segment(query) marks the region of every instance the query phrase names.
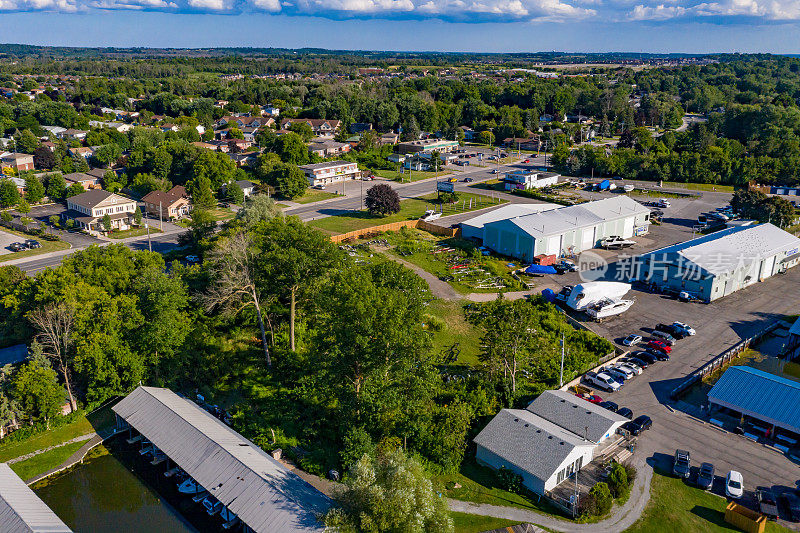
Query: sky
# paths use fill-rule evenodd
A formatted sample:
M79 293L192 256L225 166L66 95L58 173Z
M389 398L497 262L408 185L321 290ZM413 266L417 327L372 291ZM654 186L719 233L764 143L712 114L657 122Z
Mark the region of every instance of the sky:
M68 46L216 47L235 46L415 51L517 52L555 51L576 52L619 52L688 53L745 52L800 53L800 0L316 0L0 0L0 42Z

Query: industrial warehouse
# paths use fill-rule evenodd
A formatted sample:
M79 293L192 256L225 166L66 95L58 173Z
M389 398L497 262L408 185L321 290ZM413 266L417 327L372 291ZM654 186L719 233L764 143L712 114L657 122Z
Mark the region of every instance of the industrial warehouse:
M561 390L550 390L541 394L525 409L502 409L474 439L477 446L476 455L478 462L494 469L507 468L522 476L524 486L538 494L545 494L591 462L604 449L617 441L612 438L627 419L615 413Z
M534 257L541 254L563 256L570 256L595 247L606 237L619 236L626 239L647 234L650 222L650 210L627 196L621 195L615 197L537 213L512 216L483 224L483 245L501 254L532 262Z
M245 531L278 533L324 531L324 526L317 521L318 514L326 511L332 505L328 498L259 448L196 404L166 389L140 386L113 407L119 429L129 428L140 434L129 439L131 443L142 442L143 450L176 466L168 471L185 475L184 485L193 490L179 490L202 498L205 493L211 507L220 506L219 514L228 525L241 521Z
M500 207L464 221L460 225L462 238L482 242L484 237L484 226L489 223L499 221L561 208L561 205L550 203L512 203Z
M71 529L28 487L6 463L0 463L0 530L4 533L71 533Z
M733 227L691 240L673 245L641 255L638 262L638 278L642 281L666 289L685 291L706 302L710 302L796 266L800 260L800 239L771 224L764 224Z

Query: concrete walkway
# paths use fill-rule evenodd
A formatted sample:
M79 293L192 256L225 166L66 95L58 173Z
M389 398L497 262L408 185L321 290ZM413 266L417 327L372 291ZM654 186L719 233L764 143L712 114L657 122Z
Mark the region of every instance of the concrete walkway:
M637 471L636 479L629 499L623 506L612 509L611 516L599 522L590 524L580 524L560 519L553 516L514 507L507 507L484 504L478 504L449 499L448 504L451 511L472 514L535 524L553 531L568 533L619 533L631 527L641 516L650 497L650 485L653 473L652 468L643 460L638 460L635 464Z
M117 433L114 431L107 431L102 434L91 434L91 438L87 440L85 444L75 452L61 464L43 473L25 481L26 484L31 485L50 476L67 469L82 461L88 452L93 448L103 443L105 439L109 438Z
M26 460L46 452L71 444L88 440L94 437L97 433L90 433L88 434L82 435L50 447L45 448L8 460L6 464L12 464Z

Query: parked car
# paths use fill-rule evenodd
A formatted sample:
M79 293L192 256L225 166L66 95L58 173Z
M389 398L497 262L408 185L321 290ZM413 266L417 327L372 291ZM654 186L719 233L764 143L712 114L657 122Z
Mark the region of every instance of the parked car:
M8 246L9 249L13 252L18 252L23 251L28 249L28 248L24 243L16 242Z
M613 392L619 389L622 386L608 374L604 372L598 373L586 373L586 381L606 391Z
M642 336L635 334L631 334L624 339L623 338L622 344L626 346L634 346L638 344L642 341Z
M641 415L632 421L624 423L622 427L627 430L634 435L638 435L652 426L652 420L647 415Z
M743 483L743 475L737 471L732 470L728 472L726 477L725 492L728 497L735 499L741 498L744 494Z
M654 330L651 335L651 336L660 341L665 345L670 347L674 345L676 341L675 337L670 334L663 331Z
M646 351L637 351L632 354L632 357L640 360L644 361L649 364L655 364L659 359L652 354Z
M672 325L678 328L683 331L686 335L690 336L694 336L696 334L696 330L690 326L684 323L676 321Z
M474 181L473 178L469 177L465 177L463 181L467 183L470 183Z
M697 485L705 490L709 490L713 487L714 475L715 470L713 464L705 462L701 464L698 474L697 481Z
M651 348L647 348L647 353L653 356L659 361L669 361L670 359L669 355L665 352Z
M800 497L795 492L791 491L782 493L778 498L778 501L783 503L792 522L800 522Z
M660 332L668 334L676 339L680 339L686 336L685 332L681 329L671 324L665 324L659 323L654 327L654 332Z
M760 489L756 491L756 499L759 504L759 511L768 517L774 519L778 518L779 514L774 493L770 490L765 488L766 489Z
M623 407L616 411L617 414L626 418L629 420L631 420L633 416L633 412L631 409Z
M23 243L30 249L36 249L41 248L41 244L36 240L32 239L28 239Z
M633 364L642 369L644 369L648 367L650 363L638 357L632 356L630 357L622 358L618 360L627 364Z
M616 367L608 367L603 370L604 374L605 373L616 379L622 384L625 381L633 377L633 373L629 371L626 371Z
M498 174L499 172L499 170L495 169L494 168L491 172L491 174Z
M651 340L646 344L647 348L653 350L662 352L668 355L671 351L671 347L664 342L659 340Z
M641 375L643 371L639 366L634 363L630 362L622 362L618 362L618 367L623 369L627 369L631 371L636 375Z
M691 469L690 452L685 450L677 449L675 453L673 467L672 471L674 475L684 478L688 478L690 474Z
M590 402L590 403L599 404L603 402L603 399L599 396L594 394L586 393L579 393L577 396Z
M313 189L322 190L324 190L326 186L319 184L312 186Z
M609 401L605 401L597 405L603 408L613 412L617 412L618 410L618 406L616 403Z

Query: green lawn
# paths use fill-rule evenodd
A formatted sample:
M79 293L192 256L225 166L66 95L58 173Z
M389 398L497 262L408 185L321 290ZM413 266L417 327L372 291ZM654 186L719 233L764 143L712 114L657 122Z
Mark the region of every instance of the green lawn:
M705 532L710 533L740 531L724 521L724 513L727 501L723 498L690 486L680 479L662 475L656 472L653 476L649 501L642 516L626 533L668 533ZM778 525L774 522L768 522L766 528L767 533L789 532L789 530Z
M514 521L464 513L452 512L449 514L453 520L455 533L479 533L495 529L512 526L518 524L519 522Z
M60 465L84 445L87 441L82 441L65 445L43 453L26 460L15 463L11 465L12 470L23 480L27 480L54 468Z
M649 189L647 190L640 189L636 189L628 194L634 196L644 196L660 198L687 198L693 200L699 197L694 195L688 194L681 194Z
M334 233L343 233L371 227L400 221L417 219L434 206L431 201L436 199L436 193L422 197L406 199L401 201L401 209L398 213L382 217L373 215L366 211L351 211L346 214L322 218L309 222L311 226ZM480 209L496 204L490 197L472 193L458 193L459 201L455 204L444 204L442 214L446 215ZM472 200L472 206L470 209L470 200ZM505 199L498 202L504 203Z
M444 322L443 328L433 334L433 340L434 350L441 353L447 350L453 345L458 344L456 349L460 351L457 362L463 364L472 366L478 364L478 355L480 351L480 332L472 325L465 320L463 308L464 301L455 301L435 300L426 308L428 313L440 319Z
M399 174L397 170L375 170L373 172L375 176L398 181L407 182L414 182L430 178L439 177L452 174L453 170L444 170L436 172L428 171L411 171L411 178L409 181L409 174L407 170L403 174Z
M327 192L323 190L313 189L308 188L303 195L292 200L291 201L301 204L306 204L337 197L339 194L332 192Z
M18 236L20 241L31 239L37 240L41 244L41 248L13 253L3 254L0 258L0 262L28 257L61 250L68 249L72 246L63 241L51 241L45 240L39 237L30 235L6 228L1 228L0 233L6 233Z
M733 193L735 189L733 186L716 184L696 183L688 183L664 181L663 183L663 187L683 188L685 189L703 191L707 191L726 192Z
M215 221L225 221L230 219L234 217L235 213L229 208L218 207L206 210L212 217Z
M107 407L87 416L81 416L68 424L40 433L31 436L25 440L17 441L0 441L0 462L4 462L9 460L35 451L53 446L72 439L79 436L95 432L99 429L107 429L113 425L114 419L113 412Z
M138 227L127 230L121 231L113 231L109 236L110 238L115 239L123 239L125 238L142 236L149 234L147 228L143 227ZM149 229L150 235L158 234L163 232L161 230L151 225Z

